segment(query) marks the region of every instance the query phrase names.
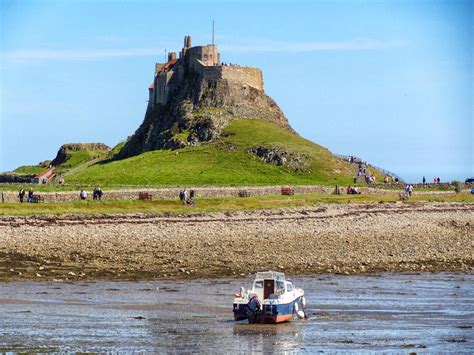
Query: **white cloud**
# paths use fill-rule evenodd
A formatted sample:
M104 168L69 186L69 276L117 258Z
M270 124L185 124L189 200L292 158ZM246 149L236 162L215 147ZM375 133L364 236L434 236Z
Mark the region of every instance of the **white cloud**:
M92 49L78 50L56 50L17 50L3 53L3 58L6 60L18 62L41 61L50 61L54 60L67 61L78 61L97 60L118 57L132 57L155 56L158 54L156 49L118 49L96 50Z
M344 51L365 50L384 49L404 46L404 42L398 41L386 41L370 39L351 39L353 40L341 41L330 41L326 42L322 41L310 42L285 42L263 41L256 43L220 45L221 51L239 53L266 52L280 52L299 53L306 52L329 51Z
M404 42L398 41L386 41L370 39L354 39L345 41L293 42L262 41L254 41L245 43L232 41L233 44L219 44L220 52L237 53L274 52L298 53L324 51L343 51L366 50L383 49L399 47L404 45ZM106 59L110 58L131 57L158 56L160 54L157 48L144 48L140 49L65 49L25 50L16 50L3 53L3 58L8 61L19 62L42 61L85 61Z

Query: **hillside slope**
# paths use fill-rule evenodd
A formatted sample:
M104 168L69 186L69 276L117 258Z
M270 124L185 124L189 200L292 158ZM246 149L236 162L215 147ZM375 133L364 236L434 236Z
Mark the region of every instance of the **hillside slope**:
M71 143L69 144L65 144L61 146L56 156L51 163L55 168L55 173L65 173L75 168L94 160L105 157L109 153L110 149L109 147L102 143Z
M339 159L333 155L325 148L302 138L287 128L272 122L256 119L239 119L231 122L223 131L219 139L196 146L189 146L174 150L155 150L122 160L97 163L79 172L71 174L65 177L67 183L99 184L105 185L118 184L167 186L186 185L252 185L275 184L350 184L357 167ZM177 140L185 140L186 133L180 132L173 137ZM380 174L375 172L379 179Z

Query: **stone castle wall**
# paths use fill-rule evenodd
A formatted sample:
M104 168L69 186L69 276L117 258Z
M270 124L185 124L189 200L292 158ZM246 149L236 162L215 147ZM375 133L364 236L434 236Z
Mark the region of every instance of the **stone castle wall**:
M208 66L214 66L219 64L220 57L217 50L217 46L213 45L208 45L206 46L200 46L192 47L187 50L188 61L189 65L189 69L192 71L198 72L200 68L198 62L199 60L203 65Z
M263 91L263 77L262 73L260 69L251 67L231 66L206 66L201 68L201 72L205 80L216 81L216 80L225 79L234 82L240 83L244 85L248 85Z
M236 82L239 82L243 84L246 84L255 88L263 91L263 76L261 70L257 68L249 67L232 66L230 67L226 66L222 66L222 78Z

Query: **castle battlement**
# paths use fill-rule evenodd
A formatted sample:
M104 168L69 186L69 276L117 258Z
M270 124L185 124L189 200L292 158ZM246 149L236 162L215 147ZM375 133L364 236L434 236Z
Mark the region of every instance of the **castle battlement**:
M263 76L261 70L257 68L252 67L240 66L228 66L218 65L220 66L208 67L202 67L202 75L204 80L212 81L224 79L232 82L239 83L250 86L263 91Z
M179 54L179 58L176 58L176 52L168 52L168 61L165 63L156 63L155 68L155 75L153 83L149 89L149 105L165 105L175 90L184 79L186 75L199 75L202 80L211 81L226 80L233 83L252 87L263 91L263 76L260 69L252 67L233 65L224 65L220 60L220 53L218 52L217 45L193 46L191 36L184 36L184 45Z

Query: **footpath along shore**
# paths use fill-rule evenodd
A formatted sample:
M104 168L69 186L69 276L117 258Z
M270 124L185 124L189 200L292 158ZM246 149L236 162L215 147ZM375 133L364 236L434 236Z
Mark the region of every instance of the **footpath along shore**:
M456 270L469 271L474 269L474 204L464 203L397 202L399 203L329 204L280 210L271 210L162 216L143 214L131 214L96 216L66 215L62 216L0 217L0 280L43 280L189 278L243 275L266 269L280 269L290 274L343 273L349 274L388 271L429 271Z

